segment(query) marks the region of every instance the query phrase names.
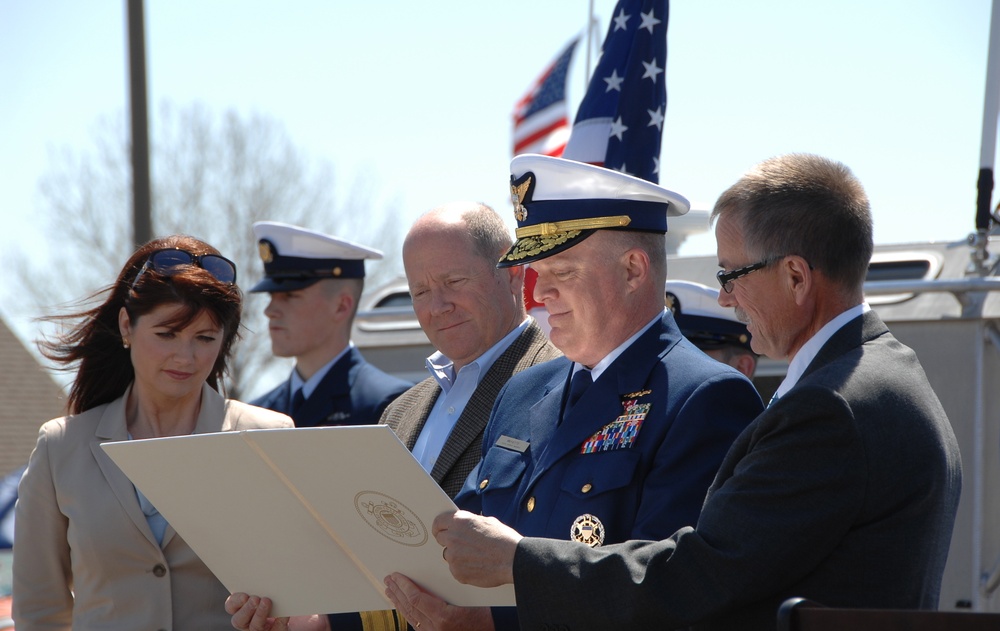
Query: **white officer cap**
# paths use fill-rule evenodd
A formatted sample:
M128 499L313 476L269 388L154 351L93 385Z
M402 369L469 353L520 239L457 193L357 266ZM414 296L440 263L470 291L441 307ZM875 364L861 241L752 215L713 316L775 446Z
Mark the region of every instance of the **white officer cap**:
M515 232L517 240L497 265L503 267L525 264L561 252L591 235L597 229L620 229L666 233L667 217L684 215L691 206L685 198L656 184L621 172L561 158L532 154L521 154L511 160L511 195L518 227Z
M270 221L261 221L253 224L253 230L258 242L258 251L264 263L265 277L249 291L254 292L271 292L292 291L304 288L324 278L361 278L365 276L364 259L381 259L383 255L381 251L326 234L289 224Z
M698 347L707 350L729 344L744 347L749 350L751 336L745 324L738 320L734 309L721 306L718 302L719 289L693 282L678 280L667 280L665 286L666 307L670 308L682 333Z

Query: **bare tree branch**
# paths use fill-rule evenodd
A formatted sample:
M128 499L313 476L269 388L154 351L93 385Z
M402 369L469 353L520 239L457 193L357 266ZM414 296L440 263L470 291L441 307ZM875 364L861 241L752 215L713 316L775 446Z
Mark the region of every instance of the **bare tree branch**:
M359 180L351 183L346 202L336 202L333 167L324 161L313 162L292 141L282 123L263 115L242 116L232 109L217 117L200 103L181 108L164 101L151 131L151 168L153 184L153 234L187 233L209 242L238 264L240 286L246 291L263 273L252 231L254 221L271 220L302 225L382 249L390 261L370 271L369 286L397 273L402 228L393 224L389 214L373 206L375 183ZM49 152L50 169L38 183L43 202L39 212L47 226L46 237L56 255L44 263L23 252L5 253L4 260L16 277L14 293L33 302L38 313L48 313L108 285L137 244L131 243L131 164L124 115L101 118L93 130L93 147L77 152L67 149ZM263 311L267 296L246 293L244 337L232 361L228 394L236 399L253 390L275 361L271 354Z

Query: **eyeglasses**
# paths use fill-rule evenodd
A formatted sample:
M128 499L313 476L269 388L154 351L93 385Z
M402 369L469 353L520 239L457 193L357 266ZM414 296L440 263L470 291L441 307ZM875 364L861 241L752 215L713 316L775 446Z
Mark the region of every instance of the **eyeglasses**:
M231 285L236 283L236 267L233 262L220 255L212 254L197 255L187 251L175 248L170 248L153 251L149 256L132 283L131 289L134 289L139 279L146 270L152 270L168 277L179 272L178 268L187 265L194 265L202 268L219 281L225 284Z
M734 281L762 268L778 260L783 257L772 257L763 261L742 267L731 271L719 270L716 275L717 279L725 293L732 293Z

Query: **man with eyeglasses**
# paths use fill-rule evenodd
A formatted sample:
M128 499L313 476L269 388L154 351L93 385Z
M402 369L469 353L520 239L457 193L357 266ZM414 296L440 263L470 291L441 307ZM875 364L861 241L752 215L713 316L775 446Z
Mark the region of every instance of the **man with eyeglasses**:
M637 538L656 539L696 523L707 489L732 442L762 409L760 397L745 375L709 357L684 338L663 300L666 275L665 234L669 217L687 213L688 201L670 190L623 173L565 159L521 154L510 162L518 241L501 257L498 268L514 268L530 263L537 273L533 296L549 312L550 339L566 356L513 375L495 403L482 444L482 459L455 500L458 506L496 518L525 534L560 539L574 547L590 549ZM453 607L398 576L390 589L394 601L411 625L427 628L518 629L516 612L510 608L478 609ZM604 601L598 590L589 596Z
M463 512L438 516L432 528L455 577L481 587L514 583L522 629L675 628L774 630L778 606L787 598L801 597L838 607L935 609L961 489L961 459L951 426L913 351L898 342L864 301L863 284L873 248L871 210L861 184L845 165L813 155L792 154L763 161L722 194L714 207L722 306L733 307L751 331L753 350L791 363L778 397L732 445L710 489L696 526L684 528L659 541L635 541L593 549L564 541L525 537L495 520Z
M251 403L287 414L293 418L297 427L376 424L387 405L413 384L387 374L368 363L350 341L350 332L363 288L364 259L381 259L382 252L343 239L284 223L265 221L253 225L266 276L249 291L270 293L270 301L265 310L274 356L295 358L295 366L289 378Z

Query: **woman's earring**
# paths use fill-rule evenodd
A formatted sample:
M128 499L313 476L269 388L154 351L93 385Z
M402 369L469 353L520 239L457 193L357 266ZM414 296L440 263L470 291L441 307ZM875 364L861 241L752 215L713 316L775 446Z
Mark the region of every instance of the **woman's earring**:
M124 349L128 349L130 348L130 344L128 340L126 338L122 338L122 345Z

